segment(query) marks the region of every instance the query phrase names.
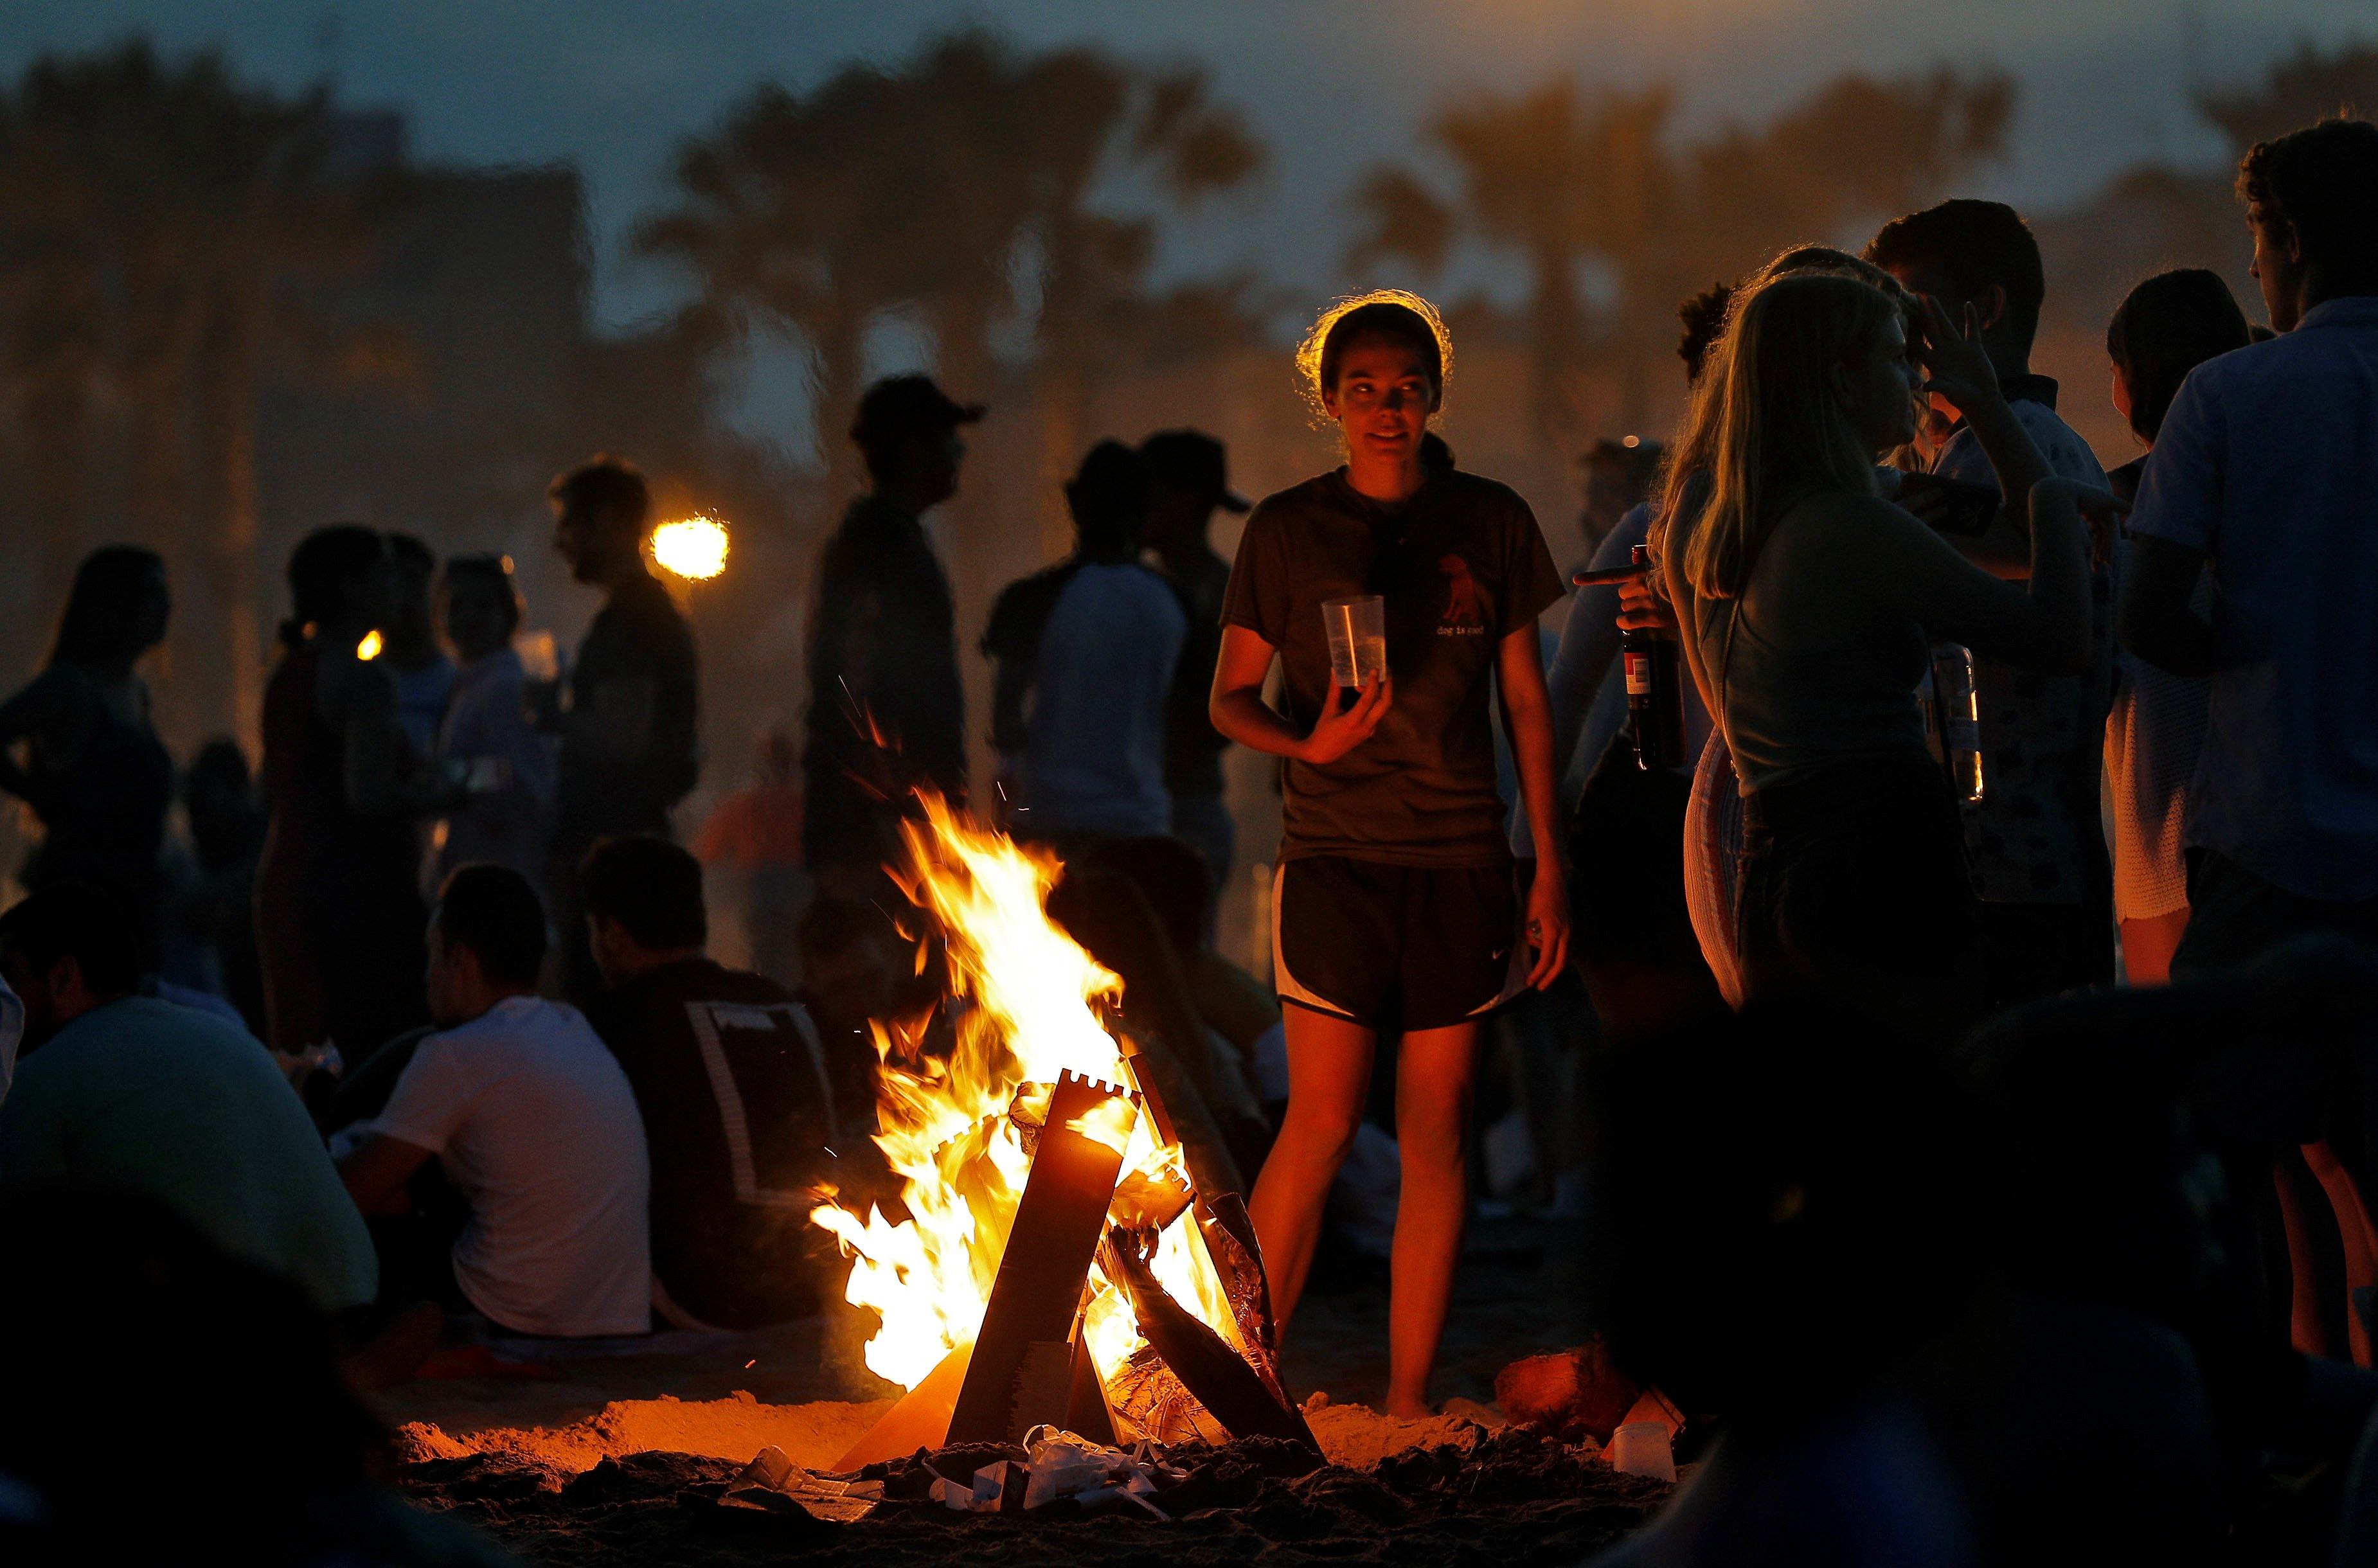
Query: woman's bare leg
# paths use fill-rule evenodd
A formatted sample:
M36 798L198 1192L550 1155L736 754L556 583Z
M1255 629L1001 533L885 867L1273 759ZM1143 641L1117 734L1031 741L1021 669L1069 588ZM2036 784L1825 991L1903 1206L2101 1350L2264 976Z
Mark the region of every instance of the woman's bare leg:
M1290 1072L1290 1097L1280 1131L1258 1177L1248 1209L1263 1254L1277 1327L1284 1334L1304 1284L1318 1237L1329 1187L1353 1140L1363 1115L1376 1041L1375 1030L1296 1005L1283 1007Z
M1466 1219L1468 1130L1480 1024L1467 1023L1403 1035L1398 1065L1397 1131L1401 1167L1401 1182L1392 1255L1388 1414L1407 1417L1430 1415L1427 1389L1443 1329Z
M2191 911L2185 906L2170 913L2139 919L2122 919L2120 924L2123 966L2127 982L2133 987L2159 986L2168 984L2171 961L2184 934Z

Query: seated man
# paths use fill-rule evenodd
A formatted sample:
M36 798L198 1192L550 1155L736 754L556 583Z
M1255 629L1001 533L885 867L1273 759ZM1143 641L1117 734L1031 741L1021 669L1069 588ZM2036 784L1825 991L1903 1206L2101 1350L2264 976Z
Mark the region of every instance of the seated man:
M808 1217L823 1185L847 1184L869 1151L872 1100L849 1093L853 1062L833 1063L809 1014L771 979L726 968L706 956L707 926L700 865L686 849L655 837L603 840L588 853L578 873L593 954L607 987L589 1015L633 1085L652 1157L651 1240L657 1309L679 1327L753 1328L814 1312L833 1243ZM842 1056L862 1055L860 1083L873 1061L872 1048L846 1040Z
M60 882L32 894L0 917L0 972L24 1006L23 1054L0 1112L0 1179L13 1187L52 1186L144 1195L174 1209L226 1251L294 1281L327 1312L366 1305L377 1290L378 1268L364 1222L343 1191L306 1113L264 1047L239 1026L173 1002L134 994L141 975L138 938L119 898L92 883Z
M402 1212L408 1178L434 1155L469 1210L451 1251L452 1280L462 1300L502 1330L569 1338L643 1333L650 1328L651 1275L647 1240L648 1164L643 1133L629 1082L577 1011L533 992L546 946L544 911L534 892L517 870L483 864L459 868L447 878L428 928L427 988L431 1012L442 1031L422 1040L368 1133L339 1166L354 1200L368 1215Z

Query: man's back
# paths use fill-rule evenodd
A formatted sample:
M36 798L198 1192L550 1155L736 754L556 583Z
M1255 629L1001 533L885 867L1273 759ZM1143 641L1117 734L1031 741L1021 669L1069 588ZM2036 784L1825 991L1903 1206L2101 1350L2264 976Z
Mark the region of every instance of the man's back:
M851 712L859 706L896 746L901 768L948 794L963 794L966 783L963 693L956 661L954 616L948 581L918 520L886 503L864 497L853 505L821 555L809 657L810 702L803 760L807 788L806 844L812 867L875 851L873 843L853 844L853 831L872 821L877 801L852 776L875 779L885 766Z
M456 1278L468 1300L494 1323L520 1333L572 1336L642 1333L649 1325L648 1156L633 1093L617 1063L576 1010L534 997L512 995L476 1020L423 1040L375 1125L378 1132L439 1155L446 1173L468 1203L471 1215L452 1254Z
M862 1165L871 1120L871 1060L830 1060L807 1013L775 982L697 957L662 964L609 990L589 1018L625 1071L642 1113L653 1167L651 1226L654 1270L670 1302L696 1321L736 1329L783 1321L813 1311L829 1244L807 1217L821 1182L843 1181Z
M1135 563L1078 564L1058 595L1037 640L1026 778L1033 826L1042 832L1148 836L1170 831L1170 803L1164 782L1168 706L1187 624L1179 598L1160 577Z
M695 651L690 628L659 581L641 573L616 587L591 624L570 675L572 712L560 749L556 812L558 843L574 850L601 836L635 832L667 832L669 809L691 789L699 773L696 737L698 683Z
M149 1194L178 1211L228 1251L297 1281L324 1310L337 1311L371 1301L377 1288L377 1266L368 1235L301 1105L259 1042L213 1016L154 999L132 997L107 1004L73 1021L21 1062L0 1115L0 1175L12 1184L54 1184Z
M2132 529L2208 554L2217 594L2214 620L2219 669L2212 679L2206 741L2190 798L2187 843L2218 851L2283 889L2308 898L2351 902L2378 896L2378 297L2341 297L2313 307L2292 332L2208 361L2191 373L2168 413L2141 484Z

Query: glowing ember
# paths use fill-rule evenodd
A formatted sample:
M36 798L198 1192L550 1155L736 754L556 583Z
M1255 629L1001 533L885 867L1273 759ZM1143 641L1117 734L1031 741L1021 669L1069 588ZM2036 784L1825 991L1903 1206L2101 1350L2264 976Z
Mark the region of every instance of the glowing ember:
M384 641L381 632L376 628L366 632L356 646L355 654L359 660L368 662L377 658L382 652Z
M724 522L705 515L697 515L687 520L667 523L656 528L652 536L653 557L667 570L687 580L707 580L722 573L728 550L728 532Z
M905 824L907 894L944 936L952 977L955 1045L945 1058L924 1055L918 1040L878 1023L880 1144L901 1181L910 1218L894 1224L874 1209L864 1217L828 1203L811 1213L853 1261L846 1299L878 1312L883 1325L866 1347L866 1363L880 1376L911 1389L979 1332L1030 1165L1022 1122L1037 1126L1060 1073L1129 1085L1123 1047L1102 1020L1121 994L1121 982L1046 917L1044 902L1060 871L1054 859L958 819L939 797L924 797L925 821ZM1244 1347L1221 1282L1185 1210L1161 1230L1150 1268L1170 1295L1243 1353ZM1075 1130L1123 1152L1125 1187L1136 1177L1177 1191L1186 1180L1179 1146L1156 1143L1150 1119L1123 1099L1082 1117ZM1097 1369L1110 1383L1144 1342L1126 1297L1093 1269L1084 1334Z

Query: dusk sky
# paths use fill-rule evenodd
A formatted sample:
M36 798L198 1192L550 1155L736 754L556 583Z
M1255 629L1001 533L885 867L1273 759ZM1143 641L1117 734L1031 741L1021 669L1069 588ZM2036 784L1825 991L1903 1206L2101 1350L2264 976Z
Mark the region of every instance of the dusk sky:
M1413 152L1416 128L1434 104L1469 86L1522 87L1559 71L1614 85L1668 79L1679 88L1686 128L1731 116L1756 121L1831 76L1854 68L1886 74L1941 63L2007 67L2023 83L2012 158L1977 182L1988 192L2049 208L2080 197L2111 172L2145 157L2201 164L2217 151L2187 106L2187 81L2245 78L2305 40L2326 45L2378 33L2378 7L2348 0L1063 0L967 6L928 0L241 0L226 6L157 0L9 0L0 6L0 68L13 74L43 50L86 48L139 30L174 51L217 43L242 73L294 89L330 71L349 102L406 110L417 156L478 164L574 161L587 178L599 272L598 309L606 324L623 327L676 297L668 276L621 253L622 232L664 197L670 152L764 77L800 90L855 57L895 62L934 33L976 21L1029 45L1091 41L1148 61L1198 60L1271 144L1275 162L1261 189L1217 205L1175 239L1165 263L1175 273L1251 265L1290 287L1325 289L1339 281L1347 188L1370 162Z

